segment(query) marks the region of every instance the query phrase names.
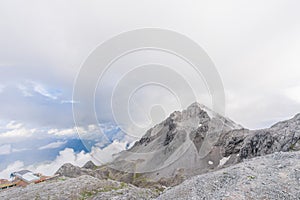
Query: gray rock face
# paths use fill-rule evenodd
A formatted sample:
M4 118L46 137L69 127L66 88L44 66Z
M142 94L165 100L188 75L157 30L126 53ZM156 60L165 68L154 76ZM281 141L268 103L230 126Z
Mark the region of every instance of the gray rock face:
M75 178L80 176L83 175L88 174L84 172L86 171L85 170L79 167L73 165L69 163L67 163L65 164L58 169L58 171L54 174L60 174L58 175L65 176L71 178Z
M92 161L88 161L82 168L87 169L96 169L97 167Z
M60 166L60 169L55 173L57 174L71 178L75 178L80 176L84 174L84 170L83 170L79 167L73 165L69 163L64 164L61 168Z
M286 151L289 149L282 148L285 146L282 146L283 141L281 142L277 139L279 138L274 135L276 134L272 134L272 131L264 130L260 131L256 131L253 135L249 136L246 136L244 143L240 151L240 158L242 159L265 155L275 152L282 151Z
M63 166L59 168L59 170L54 174L57 174L64 177L72 178L76 178L84 175L88 175L93 177L101 179L105 179L109 178L110 174L111 173L115 173L117 172L110 172L113 170L107 168L103 166L101 167L96 166L93 162L89 161L81 168L77 166L75 166L69 163L64 164ZM122 181L124 180L119 180ZM131 181L126 181L129 182Z
M230 200L238 199L243 200L253 199L257 200L270 199L279 200L283 199L300 200L300 152L281 152L261 157L257 157L227 168L213 172L193 177L189 180L187 180L181 184L170 189L157 198L157 200L171 199L186 200L214 199L219 200L223 199Z
M223 157L236 156L236 163L242 160L265 155L281 151L285 152L288 151L296 151L300 149L300 115L296 115L294 118L278 123L267 129L257 130L252 131L243 129L241 130L234 130L223 134L220 138L218 142L215 146L221 149Z

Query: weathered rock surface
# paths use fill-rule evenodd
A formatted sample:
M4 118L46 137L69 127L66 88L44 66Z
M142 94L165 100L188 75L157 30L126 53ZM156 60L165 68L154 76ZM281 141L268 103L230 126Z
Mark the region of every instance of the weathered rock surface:
M89 200L93 199L94 200L107 200L116 199L131 200L148 199L156 197L159 193L156 191L148 189L139 188L129 184L114 181L110 180L102 180L86 175L75 178L68 178L60 177L59 179L34 185L30 185L25 188L14 188L0 192L0 200L29 200L33 199L42 200L81 200L85 199Z
M75 166L69 163L64 164L61 168L60 166L60 168L56 173L56 174L60 174L59 175L71 178L75 178L80 176L86 174L84 169L77 166Z
M92 169L92 170L97 168L97 167L92 161L88 161L82 168L87 169Z
M168 190L156 199L159 200L172 199L185 200L212 199L220 200L224 199L229 200L233 200L237 199L242 200L247 200L251 199L256 200L270 199L279 200L283 199L296 200L300 200L300 152L281 152L265 156L257 157L227 168L197 176L190 179L175 187Z
M227 164L233 164L241 161L241 160L269 154L282 151L284 152L291 151L295 151L300 150L300 113L292 119L280 122L274 125L270 128L259 130L254 130L252 131L244 129L230 131L222 135L218 141L215 146L220 149L223 157L232 158Z

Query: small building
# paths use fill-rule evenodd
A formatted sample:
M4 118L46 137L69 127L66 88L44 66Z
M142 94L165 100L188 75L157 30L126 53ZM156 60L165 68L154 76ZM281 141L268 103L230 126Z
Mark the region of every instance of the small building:
M0 190L1 190L17 186L21 187L25 187L30 184L37 184L46 181L51 180L57 177L58 177L58 175L50 176L45 176L39 173L34 173L28 170L23 170L19 171L11 173L10 178L11 176L12 181L9 181L4 179L0 179Z
M22 171L14 172L11 174L11 178L15 179L14 180L14 182L17 182L18 180L18 185L23 186L25 186L32 183L36 183L35 182L40 180L40 177L36 174L35 174L32 172L28 170L20 170Z

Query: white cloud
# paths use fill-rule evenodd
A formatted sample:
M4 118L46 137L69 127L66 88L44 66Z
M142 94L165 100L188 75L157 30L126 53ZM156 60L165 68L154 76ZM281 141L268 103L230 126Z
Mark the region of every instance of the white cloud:
M21 149L12 148L12 152L20 152L28 150L31 150L28 148L19 148Z
M67 129L51 129L48 131L48 135L49 134L57 136L72 136L76 135L76 129L74 128L71 128Z
M34 128L28 127L23 124L15 121L11 121L5 124L5 123L1 126L0 137L0 144L17 143L17 142L29 140L33 138L35 139L56 138L59 140L65 140L71 138L78 138L80 135L80 138L88 140L95 140L93 139L102 140L106 144L108 141L104 133L115 130L117 131L118 127L110 124L104 125L106 124L101 124L100 126L91 124L85 127L60 128L53 128L49 129L45 128ZM112 137L112 139L122 139L119 137Z
M61 103L64 104L74 104L81 103L79 101L69 100L62 100Z
M103 124L99 124L99 127L104 133L116 130L119 130L119 127L113 124L107 123L101 123ZM96 128L96 126L94 125L89 125L89 130L95 130Z
M16 142L27 140L34 136L37 137L43 137L44 133L44 130L41 129L31 128L26 127L24 124L13 121L11 121L2 127L2 131L0 133L0 144L13 143L18 143Z
M124 150L126 150L126 145L127 147L128 142L120 142L116 140L113 143L102 149L95 147L92 148L92 150L91 154L98 164L99 163L105 163L109 162L113 160L113 155L118 153Z
M80 134L87 134L92 131L96 130L96 126L94 125L89 125L85 128L86 127L77 127L62 129L52 129L48 130L48 134L58 136L74 136Z
M7 155L11 153L12 149L10 144L8 144L0 146L0 155Z
M6 86L1 84L0 85L0 92L1 94L4 90Z
M66 144L68 142L66 141L56 141L58 142L54 142L41 147L39 147L39 150L51 149L55 149L60 147Z
M7 129L18 129L22 127L24 125L22 123L18 123L14 121L9 122L6 126Z
M8 155L14 152L19 152L28 150L28 148L21 148L19 149L13 148L11 144L5 144L1 146L0 147L0 155Z
M297 87L292 87L287 89L286 91L286 95L291 99L299 103L300 103L300 86L295 86Z
M35 92L39 93L41 95L51 99L56 100L58 97L47 90L43 85L33 82L34 86L33 88Z
M37 130L35 129L28 129L24 127L21 128L15 129L14 129L0 134L0 139L11 138L15 138L17 139L19 137L30 137L35 133L36 133Z
M52 129L48 130L48 134L60 137L74 137L81 136L79 137L85 139L89 140L92 140L96 138L102 138L105 133L115 130L117 131L120 129L116 126L108 123L107 124L103 123L98 125L100 126L93 124L88 125L85 127L78 126L76 127L64 129Z
M29 79L39 77L43 84L42 88L36 86L36 90L49 98L58 98L44 86L59 83L70 92L72 83L80 66L90 51L98 44L118 33L150 25L156 27L167 28L185 34L203 46L218 68L226 89L232 90L242 95L237 89L247 90L252 87L257 89L256 94L263 92L262 89L271 90L276 90L278 85L296 84L299 79L299 27L298 23L299 15L298 8L300 2L286 1L250 1L243 3L238 1L222 2L207 2L195 0L191 3L183 3L179 1L172 1L172 10L167 6L170 2L160 2L159 6L153 2L133 1L132 6L124 3L116 9L115 3L111 2L96 1L87 3L83 2L72 5L76 13L70 11L68 4L59 4L61 9L56 13L57 18L51 17L51 9L55 8L59 5L55 1L46 5L42 4L33 6L27 2L23 4L21 10L15 3L2 1L0 8L0 18L5 21L0 31L3 35L0 42L6 44L7 48L0 50L3 57L2 66L11 63L23 72L28 70L28 74L19 72L17 76L25 76ZM1 79L14 79L15 77L7 76L3 66L3 74L1 70ZM253 108L249 108L243 115L249 115L256 112ZM142 15L146 13L150 14L152 10L156 10L156 16ZM115 19L121 12L124 17L121 21ZM241 116L235 114L237 121L248 122L240 120ZM173 20L174 16L178 17L178 13L182 13L178 20ZM263 116L256 115L258 122ZM273 101L272 96L267 96L268 100ZM284 116L289 116L290 112L284 112ZM31 95L25 89L24 95ZM125 15L129 12L136 15ZM57 20L61 18L66 19L63 21ZM19 36L18 32L25 33ZM86 84L90 87L88 79ZM25 13L32 13L30 16ZM107 19L111 19L108 23Z
M53 100L57 100L60 94L61 93L56 90L51 91L52 89L51 90L42 84L31 80L28 80L19 85L18 83L17 87L22 93L24 97L33 97L34 95L34 93L36 93L45 97Z
M127 142L121 142L115 141L104 149L100 149L96 147L93 147L90 153L81 152L76 154L73 149L69 148L64 149L64 150L59 152L59 154L56 159L50 162L42 163L37 164L28 166L24 166L24 163L21 161L17 161L7 166L7 168L0 172L0 178L8 178L11 172L13 172L17 170L26 169L46 175L53 175L62 165L66 163L70 163L76 166L82 167L85 163L91 160L96 164L99 165L112 161L113 155L121 151L126 149Z
M24 163L20 161L15 161L15 162L7 166L7 168L0 172L0 178L10 179L8 178L10 178L10 174L13 172L18 171L24 169Z
M30 97L34 95L32 94L27 86L20 84L18 84L17 87L21 92L22 93L24 97Z

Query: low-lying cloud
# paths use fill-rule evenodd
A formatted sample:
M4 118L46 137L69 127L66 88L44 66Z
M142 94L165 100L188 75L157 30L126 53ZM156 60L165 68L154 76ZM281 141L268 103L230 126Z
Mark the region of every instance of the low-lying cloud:
M125 142L114 141L113 143L106 147L102 149L94 147L90 153L86 153L82 151L78 153L74 152L74 150L70 148L66 148L59 152L58 156L53 161L45 162L27 166L20 160L14 162L8 165L5 169L0 172L0 178L4 178L8 179L11 173L18 170L27 169L37 173L41 173L49 176L54 174L62 165L66 163L70 163L76 166L82 167L85 163L89 161L93 161L96 165L100 165L112 161L113 155L127 148L129 143ZM47 147L53 147L60 143L52 144Z
M39 147L39 150L51 149L55 149L60 147L66 144L68 142L64 141L56 141L58 142L54 142L41 147Z

